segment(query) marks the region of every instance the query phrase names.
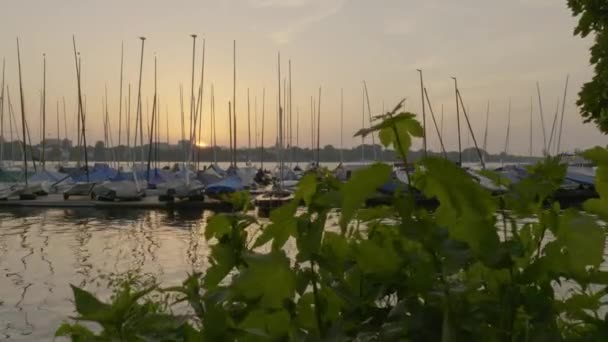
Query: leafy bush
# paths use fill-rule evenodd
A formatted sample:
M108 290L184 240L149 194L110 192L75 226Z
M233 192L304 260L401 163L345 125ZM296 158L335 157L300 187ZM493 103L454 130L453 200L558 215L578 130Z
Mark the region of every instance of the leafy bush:
M438 341L608 341L608 325L602 316L608 273L600 269L605 245L605 225L597 219L608 219L608 149L595 148L584 155L598 164L597 188L602 198L585 203L586 213L573 209L563 210L551 198L565 177L565 167L554 157L529 168L529 176L500 196L492 196L463 170L445 159L425 158L416 164L416 171L408 176L415 187L398 190L387 206L365 208L364 202L392 177L389 165L376 164L358 171L343 185L326 170L303 177L292 202L272 212L269 224L262 224L245 211L211 216L204 235L211 244L210 266L205 272L192 274L178 287L141 286L123 282L108 305L87 292L73 286L77 315L75 324L65 323L56 333L76 341L104 340L127 341L304 341L330 340L387 341L393 340ZM423 132L411 113L399 113L401 106L380 117L381 123L358 134L378 133L383 144L395 148L404 158L412 140ZM416 204L417 192L440 203L432 213ZM177 303L187 303L189 315L171 313ZM98 323L97 334L78 323L83 321ZM498 175L485 172L499 184L507 184ZM286 244L292 245L296 255L287 257ZM153 293L172 296L150 298ZM297 209L304 202L305 210ZM261 224L258 234L254 228Z

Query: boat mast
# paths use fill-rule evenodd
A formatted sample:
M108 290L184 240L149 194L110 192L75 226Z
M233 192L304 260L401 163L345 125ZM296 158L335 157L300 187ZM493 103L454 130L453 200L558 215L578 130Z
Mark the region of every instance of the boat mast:
M509 143L510 139L510 134L511 114L511 100L509 97L508 108L508 115L507 113L508 118L506 134L504 149L504 153L505 157L507 156L508 152ZM501 159L501 163L502 165L502 161Z
M292 128L293 115L292 114L292 84L291 59L289 59L288 64L289 69L288 70L288 83L289 96L288 94L289 99L288 106L289 114L288 118L289 122L288 128L289 140L288 139L290 150L290 167L293 162L294 158L294 152Z
M279 166L279 189L282 190L283 186L283 176L284 168L282 155L283 135L283 114L281 104L281 70L280 55L279 51L277 60L278 72L278 120L278 127L279 129L278 134L279 142L278 146Z
M120 148L122 141L121 136L122 138L122 111L123 89L123 75L124 53L124 42L121 42L121 58L120 75L119 98L119 117L118 140L118 147ZM119 154L118 163L119 168L120 166L120 162L122 158Z
M2 81L0 93L0 163L4 162L4 144L5 140L4 133L4 109L5 87L5 60L3 57L2 68Z
M538 96L539 108L543 138L543 155L545 155L548 153L547 148L546 132L545 129L544 116L542 104L540 87L539 82L536 82L537 94Z
M258 114L257 99L257 95L255 95L254 98L254 151L257 151L258 147Z
M320 167L320 122L321 116L320 112L321 104L321 87L319 87L318 109L317 112L317 167Z
M296 107L296 111L297 115L296 120L296 148L299 148L299 107ZM296 166L298 165L298 161L297 154L296 152Z
M567 75L566 80L563 97L562 110L560 121L560 124L558 138L557 143L556 154L559 155L561 146L561 141L563 129L563 124L565 109L565 105L568 87L569 75Z
M193 142L195 129L194 120L195 105L194 102L195 101L194 94L194 86L195 64L196 42L197 34L190 34L193 40L192 51L192 64L191 83L191 87L190 110L190 132L189 136L190 142L189 141L188 163L192 161L192 152L194 141Z
M473 140L474 145L480 161L482 169L485 169L485 163L479 148L473 131L470 122L468 115L466 110L460 93L458 89L457 91L457 95L463 110L463 112L468 129L469 129L469 133Z
M560 98L558 97L557 99L556 108L554 116L548 145L548 154L551 155L551 151L553 144L553 138L555 133L557 118L558 120L560 102Z
M184 164L187 163L187 154L188 154L185 137L186 137L185 132L185 116L184 107L183 90L183 86L181 83L179 88L180 92L180 100L181 122L181 141L183 146L181 146L184 150Z
M81 59L77 56L77 52L75 40L75 36L73 36L73 43L75 63L77 76L78 96L78 112L79 124L82 131L81 133L83 141L84 150L85 168L87 184L89 181L88 158L86 138L85 129L85 114L83 106L81 86Z
M130 145L130 141L131 119L131 85L129 82L128 87L128 94L127 99L125 99L126 103L125 103L127 110L126 130L126 134L127 154L130 160L132 155ZM134 160L133 163L134 165Z
M233 135L232 115L232 106L230 100L228 103L228 108L229 128L229 135L230 143L229 148L230 162L230 167L234 166L233 165L233 139L232 135Z
M445 159L447 159L447 153L444 145L442 136L439 130L431 103L429 98L427 89L425 87L423 90L431 115L432 120L437 133L440 144L441 149ZM425 141L426 139L426 131L424 132L425 136Z
M362 104L362 129L366 128L365 127L365 90L363 87ZM362 162L366 161L365 160L365 138L363 134L361 136L361 144Z
M20 56L19 38L17 38L17 47L18 63L19 85L20 93L21 115L22 120L23 152L24 172L25 178L25 185L27 189L28 183L28 170L27 166L26 145L26 133L25 114L24 101L22 81L21 63Z
M486 119L484 135L483 144L483 149L486 154L487 152L487 143L488 131L489 117L490 107L490 103L488 100L487 104Z
M70 155L69 150L70 152L70 147L67 142L68 138L67 127L67 118L66 107L65 96L62 97L63 110L64 130L64 141L68 156L67 160L69 161L70 159Z
M457 125L458 147L458 154L459 166L462 166L462 149L461 139L460 118L460 109L459 111L460 105L459 107L458 91L457 78L455 77L451 77L454 81L455 85L456 108L457 116Z
M144 50L145 42L146 38L142 36L139 38L141 41L140 66L138 86L137 104L136 115L136 124L135 128L136 132L135 137L134 147L137 146L137 135L138 123L139 125L140 154L141 165L143 166L144 155L143 136L143 115L142 111L141 88L142 84L143 64Z
M42 140L41 144L42 149L41 160L43 171L45 168L46 161L45 155L46 149L45 151L46 145L46 54L43 54L43 80L42 103Z
M153 104L151 122L150 132L149 136L148 155L146 174L146 180L149 184L150 180L150 173L152 153L152 147L155 134L156 113L157 105L157 59L155 55L154 60L154 89Z
M211 107L211 121L210 119L211 127L211 137L212 141L211 141L213 148L213 161L216 166L217 164L217 150L216 135L215 131L216 127L215 107L214 92L214 86L212 82L211 87L211 99L210 103Z
M532 157L533 153L533 99L531 96L530 107L530 114L529 133L529 156Z
M14 118L14 114L11 101L10 100L10 93L8 85L6 87L6 92L8 104L9 118L9 136L11 144L10 145L10 155L11 165L14 165L13 161L14 161L14 152L13 145L14 147L13 130L18 136L18 133L16 121Z
M261 150L260 161L261 165L260 166L261 170L263 170L264 156L264 137L265 117L265 87L263 88L262 99L262 120L261 141Z
M340 124L341 128L340 133L340 163L344 163L343 152L344 147L343 144L343 123L344 109L343 88L341 88L341 93L340 112Z
M419 71L422 102L423 126L422 124L423 132L423 147L424 155L426 158L427 154L427 140L426 121L425 100L425 89L423 79L423 73L421 69L417 69L418 73Z
M248 145L247 158L249 164L251 161L251 131L250 102L250 95L249 88L247 88L247 105L248 125Z
M60 117L59 102L57 99L56 104L56 116L57 136L57 145L59 152L58 157L58 161L57 159L58 165L59 165L61 161L61 149L60 130Z
M205 63L205 39L203 39L202 54L201 73L201 77L196 107L195 113L194 126L196 128L198 124L198 131L195 135L193 141L197 144L196 168L198 172L200 165L200 146L198 146L202 132L202 107L204 79Z
M233 137L234 141L233 146L233 151L234 167L237 168L237 140L236 105L236 40L233 40L233 99L232 104L233 126Z
M365 97L367 102L368 114L370 127L374 126L373 125L371 110L371 107L368 91L365 79L363 82L364 86ZM375 162L377 159L377 149L376 149L374 133L372 131L371 135L372 139L373 156Z

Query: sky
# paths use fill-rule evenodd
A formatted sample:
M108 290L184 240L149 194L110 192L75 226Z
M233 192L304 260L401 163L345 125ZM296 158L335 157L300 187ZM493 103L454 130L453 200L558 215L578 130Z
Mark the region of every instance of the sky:
M416 0L175 0L104 0L2 0L0 14L0 58L6 59L6 77L16 118L20 115L16 39L20 39L26 115L34 142L40 139L40 95L42 87L42 55L47 56L47 137L57 137L57 103L66 100L66 122L60 105L59 136L75 139L77 95L72 38L73 34L82 60L82 88L87 104L87 139L92 141L103 139L102 105L106 86L113 143L118 143L121 43L124 47L123 104L131 87L131 127L134 126L141 43L138 37L146 36L142 82L142 109L145 115L152 105L154 81L154 60L156 56L162 139L175 143L181 138L180 85L184 88L186 117L189 118L192 58L192 33L198 34L196 53L196 89L200 79L203 38L205 42L205 67L202 141L208 143L210 135L210 87L214 86L218 145L228 145L228 101L232 100L233 78L233 42L236 41L236 105L238 146L248 146L247 92L250 99L252 145L261 140L262 96L264 91L265 145L273 144L276 138L277 96L278 88L277 55L280 51L282 77L287 76L288 60L292 63L293 135L304 148L311 145L310 110L311 95L317 98L321 87L321 145L352 147L362 142L352 134L370 121L363 117L363 80L367 83L372 114L377 114L406 97L406 110L421 114L420 80L417 69L422 69L433 111L440 127L443 107L443 139L448 150L457 150L456 108L452 76L456 76L477 142L482 145L488 101L490 105L487 149L494 154L505 149L508 107L511 101L511 122L508 152L527 155L529 151L530 105L533 112L533 154L540 155L544 144L536 85L540 85L547 141L558 101L563 96L565 80L569 74L569 86L565 103L562 150L571 150L606 144L606 138L591 124L583 124L575 103L580 86L592 77L588 50L592 40L573 36L575 21L564 1L554 0ZM427 125L428 148L439 150L437 135L429 115ZM462 123L462 142L465 147L474 144ZM340 124L340 91L344 93L344 125ZM121 141L124 145L127 108L123 108ZM3 132L8 140L10 133L7 121Z

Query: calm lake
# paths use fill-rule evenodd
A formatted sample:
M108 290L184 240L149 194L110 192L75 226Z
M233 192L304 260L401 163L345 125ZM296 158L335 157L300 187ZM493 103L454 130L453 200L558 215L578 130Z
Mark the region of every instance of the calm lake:
M88 209L56 210L21 209L17 210L0 210L0 341L51 341L55 331L62 321L74 314L70 284L78 285L99 294L108 294L105 280L99 279L100 274L118 273L136 269L155 275L164 285L180 283L189 271L204 269L208 250L202 232L207 212L187 212L120 210L103 211Z

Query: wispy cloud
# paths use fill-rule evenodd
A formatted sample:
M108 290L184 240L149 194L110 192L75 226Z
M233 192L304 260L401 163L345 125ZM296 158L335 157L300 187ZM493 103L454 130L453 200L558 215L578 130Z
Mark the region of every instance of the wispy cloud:
M313 7L312 13L296 19L287 26L280 30L271 34L272 39L278 44L285 44L290 42L294 36L306 30L312 25L325 19L339 12L346 4L349 0L317 0L313 1L307 0L287 0L287 2L298 3L302 3L302 6L308 6ZM258 2L273 3L281 2L281 0L253 0Z

